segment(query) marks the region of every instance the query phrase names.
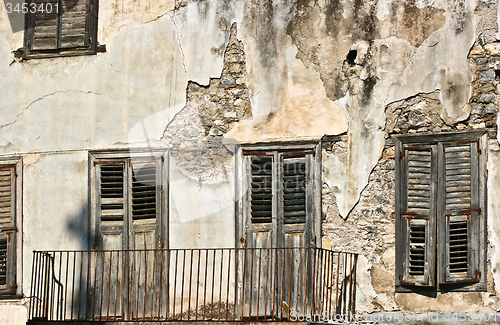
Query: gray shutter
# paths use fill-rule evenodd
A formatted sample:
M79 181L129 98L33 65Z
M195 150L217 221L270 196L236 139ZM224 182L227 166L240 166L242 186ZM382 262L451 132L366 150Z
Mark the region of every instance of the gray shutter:
M307 180L306 165L306 160L304 156L300 158L284 158L283 162L282 171L283 207L283 220L284 224L297 224L306 222L306 184Z
M36 9L34 13L29 13L30 26L32 39L31 38L32 45L31 50L55 50L58 46L58 21L59 17L58 12L58 0L33 0L27 4L29 4L31 9L32 2L36 5ZM38 9L40 8L44 11Z
M445 143L440 146L440 231L444 236L444 240L440 241L440 283L478 282L480 277L479 268L479 229L481 214L479 203L479 180L478 141L473 141Z
M15 294L15 276L16 260L15 256L16 252L16 237L17 231L15 223L15 184L16 172L14 166L0 168L0 294Z
M272 175L273 171L272 166L272 157L253 157L250 159L251 187L250 201L251 215L251 219L252 223L270 223L272 218L272 179Z
M131 227L133 242L133 248L138 249L149 249L156 248L158 240L157 235L159 235L160 208L161 198L161 158L156 159L140 160L131 159L130 194L129 200L130 204Z
M126 239L123 234L126 232L125 221L125 214L126 208L125 204L126 190L126 183L125 179L126 167L125 161L117 161L113 162L101 162L97 163L96 167L98 199L98 229L100 233L99 240L101 249L123 249Z
M399 241L401 245L396 256L399 270L398 283L402 285L435 286L434 270L435 266L435 248L436 242L435 235L436 231L435 224L436 217L435 213L436 202L435 198L436 192L437 165L436 167L437 156L435 146L404 146L401 158L401 173L399 218L400 236Z
M88 20L89 12L89 4L87 0L62 0L62 10L60 20L60 33L59 48L68 48L88 46L89 44L89 18Z

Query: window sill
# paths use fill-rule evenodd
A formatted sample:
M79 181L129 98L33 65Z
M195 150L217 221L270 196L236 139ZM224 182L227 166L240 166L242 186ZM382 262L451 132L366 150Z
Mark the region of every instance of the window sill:
M424 294L435 293L461 292L487 292L487 283L476 283L474 284L451 284L441 285L438 287L408 286L396 286L395 291L397 293L420 293Z
M78 48L65 50L43 51L32 51L29 53L24 53L24 48L17 51L16 58L19 54L22 58L22 61L26 60L35 59L53 58L62 57L68 57L79 56L94 55L98 53L106 53L106 45L98 45L96 49L82 48ZM23 53L20 55L19 52Z

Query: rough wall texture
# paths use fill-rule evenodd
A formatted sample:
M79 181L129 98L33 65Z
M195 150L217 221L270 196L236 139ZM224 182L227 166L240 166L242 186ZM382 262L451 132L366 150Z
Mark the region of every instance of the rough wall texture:
M497 228L498 141L494 140L498 120L500 59L498 4L490 0L388 0L382 1L276 0L181 0L156 3L145 0L99 0L99 41L108 51L94 56L17 61L12 53L22 47L23 32L12 33L4 6L0 4L0 111L0 155L23 154L26 166L24 217L25 227L24 265L28 265L32 248L76 248L86 243L78 237L67 238L67 233L85 234L88 196L86 158L88 149L122 148L151 146L170 148L170 206L172 247L192 244L201 247L230 246L234 244L234 164L232 143L323 138L323 234L331 247L360 252L358 308L369 310L441 310L500 309L496 294L500 284L498 252L500 232ZM396 134L466 130L490 127L489 192L490 283L488 293L439 294L436 298L394 293L394 149L390 136ZM67 225L54 241L47 234L54 220ZM29 267L24 268L25 288L29 280ZM55 207L48 191L62 202ZM52 181L54 168L63 181ZM182 239L187 233L193 236L191 243ZM38 236L49 237L41 247Z

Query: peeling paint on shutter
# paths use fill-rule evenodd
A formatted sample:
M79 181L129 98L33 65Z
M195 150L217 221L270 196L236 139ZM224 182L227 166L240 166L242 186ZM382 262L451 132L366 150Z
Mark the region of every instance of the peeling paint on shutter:
M100 216L102 227L123 227L124 215L124 163L107 163L105 164L100 164L99 184L100 188L100 209L101 213Z
M462 142L443 143L440 149L442 159L441 166L440 188L442 193L441 198L440 232L444 234L445 240L439 244L443 256L440 267L440 283L478 282L479 265L479 226L480 220L478 175L478 143L474 141Z
M435 282L434 270L435 260L435 200L433 200L437 175L436 157L435 148L423 145L421 146L404 147L402 175L402 182L401 193L402 199L400 213L400 217L402 253L402 258L399 263L402 263L399 284L404 285L433 286Z
M305 223L306 219L306 165L305 158L284 158L282 169L283 177L283 181L282 185L283 189L283 216L285 224Z
M87 6L87 0L62 0L62 10L60 20L61 27L60 28L60 47L63 48L82 47L88 45L87 39L88 35L87 17L88 13Z
M251 219L252 223L270 223L272 219L272 200L273 196L272 191L272 158L268 157L260 157L256 158L251 158L251 200L250 204L251 208Z
M34 0L30 3L36 4L36 10L31 15L33 29L33 50L53 50L58 48L58 21L59 17L58 12L58 0Z

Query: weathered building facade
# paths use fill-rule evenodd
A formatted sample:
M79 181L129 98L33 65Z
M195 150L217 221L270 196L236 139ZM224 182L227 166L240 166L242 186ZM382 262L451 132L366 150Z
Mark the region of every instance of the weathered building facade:
M94 250L316 247L358 253L356 279L356 310L369 312L420 313L428 311L497 312L500 308L499 238L500 234L500 150L497 130L500 101L500 2L492 0L276 1L167 0L162 2L117 0L31 1L23 15L21 2L5 0L0 7L0 199L0 245L0 324L26 324L32 292L33 250ZM47 14L47 3L51 3L59 12ZM253 197L252 186L263 190ZM227 295L234 294L227 279ZM208 282L196 281L195 286L204 287Z

